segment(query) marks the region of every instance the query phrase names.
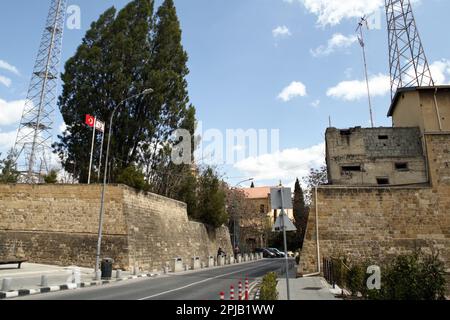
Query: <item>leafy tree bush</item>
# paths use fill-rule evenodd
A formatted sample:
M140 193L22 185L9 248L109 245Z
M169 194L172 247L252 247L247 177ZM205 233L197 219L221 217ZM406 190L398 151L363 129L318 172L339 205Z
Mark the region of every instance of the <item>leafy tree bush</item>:
M346 284L351 293L354 298L359 293L363 292L366 285L365 280L366 280L366 276L365 269L360 265L353 265L346 273Z
M144 176L144 175L141 170L140 170L133 166L130 166L125 169L118 175L117 182L131 187L140 190L146 190L147 186Z
M386 300L440 300L445 298L446 281L444 275L444 265L439 259L437 254L425 255L420 252L415 252L414 254L397 257L382 273L382 286L379 298Z
M271 301L273 301L278 300L277 283L277 277L276 273L272 272L270 273L269 273L263 277L262 283L260 291L260 300Z
M20 172L18 172L15 168L15 161L14 163L15 156L14 151L11 149L8 154L6 158L0 161L0 183L4 184L13 183L17 183L20 176Z
M197 210L193 217L198 219L198 220L215 228L220 227L228 221L228 217L225 204L226 198L225 189L216 171L213 168L209 167L204 170L199 178L198 187L198 195Z
M48 174L44 176L44 179L45 183L50 184L56 184L58 181L58 174L57 170L53 169L52 168Z

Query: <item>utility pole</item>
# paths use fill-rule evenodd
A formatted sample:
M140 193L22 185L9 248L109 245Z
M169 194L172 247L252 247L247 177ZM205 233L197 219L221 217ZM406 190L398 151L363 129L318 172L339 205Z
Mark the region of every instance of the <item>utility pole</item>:
M30 83L26 101L19 128L14 148L16 166L22 174L24 182L29 183L39 183L42 174L48 174L50 162L53 119L53 112L56 104L59 67L61 52L66 9L66 0L51 0L51 4L47 20L38 52ZM43 168L41 173L39 162L42 162Z
M389 64L391 83L391 97L393 100L398 88L429 86L434 86L435 84L432 77L428 61L421 40L412 9L410 0L385 0L388 32L389 56Z
M363 31L363 27L365 24L368 28L366 17L365 19L365 15L358 24L358 28L355 30L360 33L359 34L358 39L360 44L362 48L364 67L367 90L369 107L370 119L372 128L374 128L373 110L372 105L370 90L370 87L368 73L367 62L366 55L364 38Z

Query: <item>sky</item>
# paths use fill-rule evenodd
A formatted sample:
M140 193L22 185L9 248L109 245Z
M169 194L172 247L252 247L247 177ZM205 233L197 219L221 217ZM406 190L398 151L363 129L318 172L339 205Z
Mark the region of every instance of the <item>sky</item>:
M302 178L311 169L323 165L325 156L324 135L330 120L333 127L346 128L357 126L369 127L370 122L361 48L355 32L360 17L366 14L370 17L370 29L364 30L368 67L376 126L391 126L391 120L386 116L390 102L387 35L383 0L174 0L183 31L183 45L189 56L189 95L198 112L199 130L203 135L203 152L196 158L200 163L212 161L212 146L221 145L210 138L223 136L224 149L228 142L234 152L242 152L215 164L227 182L234 186L244 179L254 178L256 186L283 184L291 186L297 177ZM0 6L0 151L4 153L13 146L22 111L50 0L3 0ZM450 29L450 1L438 0L413 0L413 8L420 33L435 81L440 84L450 84L450 45L446 31ZM112 6L122 8L128 1L123 0L68 0L68 4L80 7L81 29L65 29L63 44L61 72L65 61L73 55L89 26L103 11ZM227 141L227 130L239 130L257 133L259 147L256 153L250 143ZM56 107L54 133L55 139L65 125Z

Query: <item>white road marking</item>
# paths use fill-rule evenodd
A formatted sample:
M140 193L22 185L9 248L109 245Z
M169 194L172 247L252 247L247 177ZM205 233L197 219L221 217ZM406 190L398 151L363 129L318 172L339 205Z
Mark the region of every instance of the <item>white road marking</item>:
M260 268L274 263L273 262L272 260L271 262L255 267L248 268L225 274L224 274L210 278L205 279L201 281L195 282L185 286L170 290L156 294L149 296L144 298L138 299L139 301L146 300L164 295L174 292L182 290L196 285L210 281L216 279L235 274L243 272L249 270Z

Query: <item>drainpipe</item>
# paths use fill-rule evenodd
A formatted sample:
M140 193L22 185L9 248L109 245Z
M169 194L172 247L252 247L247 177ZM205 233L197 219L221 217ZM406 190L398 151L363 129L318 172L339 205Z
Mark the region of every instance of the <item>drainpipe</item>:
M318 271L315 273L305 275L302 277L306 277L317 276L321 274L321 268L320 253L319 234L319 230L318 211L318 193L317 191L318 189L316 185L315 190L315 210L316 230L316 241L317 257L317 261Z
M436 110L438 121L439 126L439 130L442 131L442 125L440 113L438 104L437 99L437 94L438 88L435 88L434 97L435 108Z

